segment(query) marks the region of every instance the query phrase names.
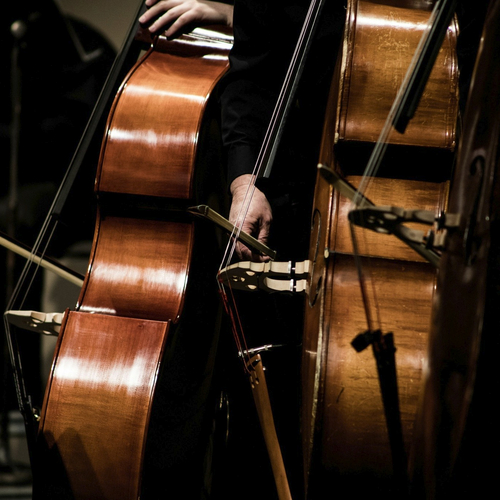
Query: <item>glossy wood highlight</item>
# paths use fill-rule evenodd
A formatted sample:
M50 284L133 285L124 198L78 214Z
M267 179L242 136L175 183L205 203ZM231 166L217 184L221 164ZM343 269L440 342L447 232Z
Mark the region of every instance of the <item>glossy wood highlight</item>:
M367 2L359 2L356 9L351 9L347 20L342 71L343 84L339 97L339 117L335 140L362 141L375 142L378 138L429 18L429 12ZM455 51L457 27L453 24L449 29L415 115L404 134L392 133L389 139L391 143L443 148L453 148L455 144L455 129L458 98L458 81L452 76L458 72Z
M151 399L170 323L121 318L97 314L70 312L64 325L64 335L60 336L55 354L53 371L46 394L40 427L46 452L45 460L62 465L44 469L45 481L52 484L46 495L58 498L58 491L69 491L80 500L138 498L147 429L151 408Z

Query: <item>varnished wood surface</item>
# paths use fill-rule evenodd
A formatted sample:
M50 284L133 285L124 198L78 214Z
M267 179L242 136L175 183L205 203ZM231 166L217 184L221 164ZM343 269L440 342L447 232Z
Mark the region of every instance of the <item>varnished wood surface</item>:
M499 389L498 354L500 319L498 312L500 278L498 224L500 214L499 145L500 67L498 57L500 49L500 2L496 0L489 3L465 114L463 131L451 188L449 211L462 216L461 227L449 232L446 249L440 266L430 336L428 361L418 413L417 449L414 455L414 488L419 496L430 500L452 498L487 498L496 487L498 472L498 459L495 451L500 443L496 402Z
M329 262L329 280L326 286L325 316L331 320L324 325L325 342L323 354L326 370L323 376L324 392L321 398L321 406L326 409L321 428L319 426L321 463L326 470L335 470L339 481L346 485L363 469L369 479L384 478L389 482L392 464L376 366L371 348L358 354L350 344L357 334L365 330L367 326L360 293L357 273L352 256L334 255ZM429 264L381 259L372 259L369 270L375 291L375 298L371 293L372 304L376 300L382 322L381 327L383 332L394 332L400 403L404 436L408 450L411 444L415 413L419 392L430 320L431 304L435 283L435 271Z
M168 321L176 321L181 313L188 274L194 236L194 224L108 216L100 221L96 234L95 250L90 264L91 270L79 301L79 310L83 312L95 312L121 316Z
M41 441L39 445L47 449L39 468L45 475L43 482L49 485L45 498L69 498L64 494L87 500L138 498L147 426L152 403L152 393L169 326L169 322L157 322L95 314L70 312L56 349L52 376L46 392L40 428Z
M358 279L353 260L349 223L346 218L351 203L334 192L324 179L318 176L314 201L310 255L312 271L306 309L303 348L303 406L302 411L304 463L308 499L320 498L324 490L340 495L394 494L393 473L387 430L374 356L370 348L358 354L350 344L356 335L367 328ZM396 7L361 1L349 2L344 43L330 92L319 163L335 168L355 184L358 180L360 159L378 137L400 80L421 27L415 26L428 16L427 12L406 12ZM373 327L394 332L404 440L408 451L413 439L414 420L421 382L436 277L434 269L393 237L373 233L357 228L360 253L371 257L362 259L372 309ZM399 148L405 143L415 145L408 148L408 158L388 168L385 178L373 179L366 196L376 203L438 212L446 206L445 162L432 159L437 146L449 151L454 147L457 98L457 80L455 44L456 32L452 25L441 56L440 82L427 88L419 121L408 128L409 138L389 138ZM409 158L426 146L432 146L422 166L428 177ZM438 115L434 115L435 102L439 102Z
M370 200L378 206L391 206L427 210L437 216L444 211L447 202L448 182L430 182L401 179L390 179L374 178L365 194ZM359 255L408 260L413 261L418 260L423 262L426 260L393 235L382 234L356 226L355 232ZM353 253L351 231L348 224L338 223L336 232L331 235L334 240L330 242L330 247L341 253ZM352 210L352 202L344 197L339 196L338 209L334 209L335 216L338 217L338 221L346 221L350 210ZM426 233L433 227L425 224L407 223L406 227ZM360 177L349 176L345 179L355 186L359 185Z
M120 89L119 106L113 106L108 122L108 132L103 145L97 183L98 191L187 199L193 196L193 177L196 151L202 119L208 97L226 67L227 55L231 45L230 40L212 41L192 35L188 35L174 42L159 41L156 50L152 50L145 55L139 71L133 70Z
M344 82L339 98L339 116L336 140L376 141L391 107L429 18L429 13L425 11L371 3L366 1L357 3L357 8L349 9L345 45L345 58L342 69ZM398 144L421 145L428 147L451 148L455 146L455 126L458 102L458 81L452 77L457 73L455 47L458 27L453 23L449 29L417 110L404 135L395 132L390 135L389 142Z

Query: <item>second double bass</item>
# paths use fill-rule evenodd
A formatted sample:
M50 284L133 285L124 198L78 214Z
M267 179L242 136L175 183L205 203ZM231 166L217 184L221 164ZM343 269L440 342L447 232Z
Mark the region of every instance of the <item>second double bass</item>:
M377 304L378 311L369 322L368 330L394 331L398 393L394 390L394 380L380 380L370 348L358 354L350 344L357 334L367 329L366 318L347 220L349 202L335 191L325 179L318 175L312 221L313 226L310 253L311 271L306 312L303 364L303 445L308 498L315 498L326 489L356 496L380 491L402 498L394 473L404 478L406 471L405 455L410 446L424 358L435 279L435 268L403 244L386 236L358 234L360 259L371 273L368 300ZM427 12L412 8L412 2L373 2L358 1L349 3L343 47L330 97L319 163L339 172L357 186L371 149L379 134L428 16ZM406 133L400 136L393 136L379 178L373 180L366 196L379 205L393 205L439 212L445 208L452 150L455 145L455 129L458 101L456 48L456 27L454 23L450 28L419 108ZM392 401L381 401L388 384Z

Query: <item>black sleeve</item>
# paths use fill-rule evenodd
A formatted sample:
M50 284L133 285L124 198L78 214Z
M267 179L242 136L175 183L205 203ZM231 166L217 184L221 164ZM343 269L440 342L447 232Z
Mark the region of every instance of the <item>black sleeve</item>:
M282 84L301 27L308 1L304 0L285 1L281 0L236 0L234 10L234 46L230 55L230 69L223 82L221 96L223 142L227 153L228 167L228 185L239 175L252 172L275 105L276 98Z

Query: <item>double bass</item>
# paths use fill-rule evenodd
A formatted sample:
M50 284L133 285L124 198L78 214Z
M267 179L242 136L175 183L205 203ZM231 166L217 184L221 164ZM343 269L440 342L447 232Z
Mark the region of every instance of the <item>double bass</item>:
M407 454L411 447L416 409L419 396L436 276L435 266L394 237L355 229L357 246L353 249L348 218L351 203L323 176L318 174L314 202L309 260L311 268L306 303L302 374L303 380L302 427L306 498L317 498L324 490L357 496L377 492L403 499L407 492ZM343 45L330 95L319 161L322 166L341 175L354 187L363 182L361 174L378 137L430 13L414 8L414 2L369 2L360 0L349 3ZM452 22L414 118L403 135L391 134L379 177L371 180L366 196L375 205L410 207L440 214L447 206L448 182L455 145L458 102L458 78L456 56L457 25ZM368 319L368 332L393 332L394 347L389 346L390 355L382 376L370 348L358 353L351 344L358 333L367 330L365 308L366 302L377 303L377 314ZM361 296L356 256L370 273L366 296Z
M433 298L429 340L419 348L413 345L408 364L421 369L421 384L405 377L407 358L401 363L400 351L407 346L398 344L398 331L394 331L402 423L411 449L409 468L410 491L396 492L396 499L410 494L412 498L468 498L475 495L487 496L493 487L498 461L485 453L486 446L496 450L499 436L491 404L498 389L498 378L493 367L497 346L498 260L496 226L498 215L498 117L496 113L498 97L498 27L499 3L494 1L489 4L467 104L446 212L446 220L443 224L442 252L438 265L438 272L426 299L426 314L429 319L429 297ZM320 336L306 347L305 355L314 376L309 378L310 387L314 387L306 416L311 416L305 443L309 487L313 494L323 487L342 488L342 475L346 474L352 480L345 488L351 495L358 491L355 483L370 477L378 481L383 473L384 458L390 455L379 441L386 434L381 427L371 434L382 413L374 410L365 386L370 384L370 374L364 362L351 362L359 370L339 375L339 366L344 366L354 354L341 332L343 326L331 322L331 312L339 309L333 298L329 301L318 294L326 306L318 320ZM399 310L403 306L409 312L417 306L414 299L407 305L401 302L402 294L395 296L381 284L376 284L376 292L384 294L381 303L389 298ZM334 272L327 290L349 286L345 274L338 278ZM325 239L318 239L319 255L325 241L329 243L326 258L331 258L332 235L327 233ZM407 407L412 386L421 394ZM385 276L378 264L371 267L378 279ZM377 482L368 482L367 493L376 492ZM326 275L318 273L316 290L324 291L320 280ZM378 443L374 461L370 459L372 442ZM337 164L339 150L325 158ZM391 491L390 484L381 488L386 494ZM327 201L330 187L324 183ZM356 455L358 442L364 446ZM406 313L398 325L403 325L407 317ZM366 470L359 466L370 461ZM411 266L405 263L405 274ZM327 220L327 232L332 227ZM411 419L405 423L405 414ZM352 307L352 301L344 309Z
M110 112L103 141L96 180L98 215L89 266L75 311L66 311L54 355L54 359L42 406L33 463L35 498L121 499L154 498L163 490L178 495L203 490L204 466L209 447L213 406L212 379L219 324L219 302L210 266L219 243L212 227L187 215L187 206L223 198L223 175L220 169L220 141L212 91L226 69L231 36L225 31L203 29L170 41L160 35L128 74L118 92Z

